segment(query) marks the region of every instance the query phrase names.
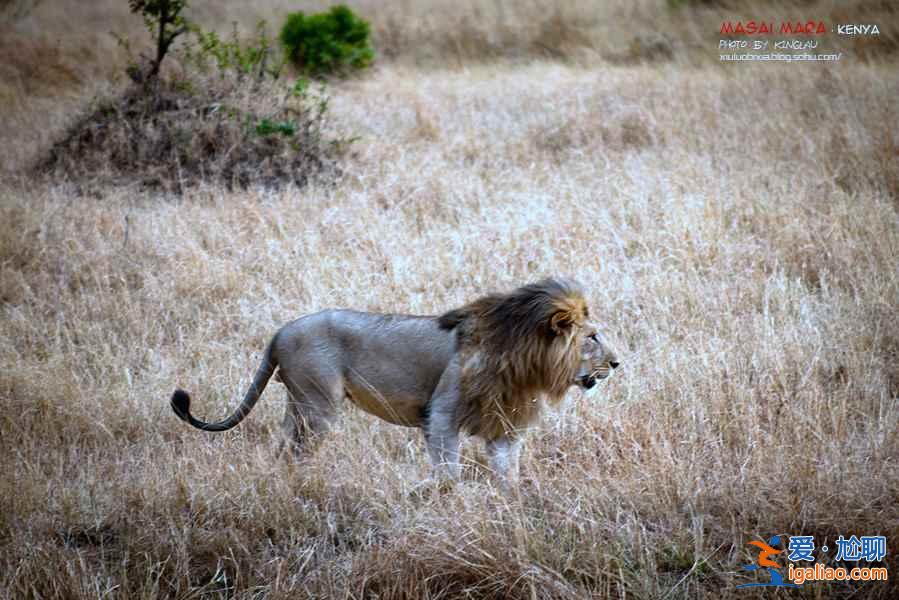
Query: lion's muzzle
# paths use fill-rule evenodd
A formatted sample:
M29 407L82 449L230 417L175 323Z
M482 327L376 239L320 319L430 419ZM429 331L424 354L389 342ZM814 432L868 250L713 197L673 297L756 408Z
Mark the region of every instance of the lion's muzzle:
M596 385L597 381L596 377L588 374L581 377L577 380L577 384L586 390L588 390L592 388Z
M609 361L588 373L580 376L576 379L575 383L586 390L590 390L596 385L599 380L604 380L610 376L612 370L617 368L620 364L618 361Z

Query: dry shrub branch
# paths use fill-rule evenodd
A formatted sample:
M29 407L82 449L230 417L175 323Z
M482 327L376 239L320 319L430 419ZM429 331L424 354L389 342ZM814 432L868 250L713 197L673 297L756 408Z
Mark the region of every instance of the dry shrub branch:
M75 124L66 137L52 148L48 158L39 168L89 187L127 183L176 191L201 182L222 184L229 188L258 184L277 187L286 184L304 185L311 177L332 177L339 173L337 160L346 142L327 134L328 99L324 92L297 88L285 91L285 83L273 81L260 82L229 74L166 80L136 85L118 98L101 102L87 117Z
M244 43L235 28L231 40L223 40L213 32L205 32L177 13L187 2L137 2L132 2L135 11L157 5L157 12L146 17L150 32L159 38L154 57L132 58L127 71L134 83L120 96L96 101L87 115L72 126L37 169L94 189L109 183L127 183L179 192L196 183L219 183L230 189L254 184L277 187L287 184L303 185L313 177L330 178L338 174L337 159L349 140L330 135L328 128L328 96L323 85L314 89L304 78L291 85L281 78L283 61L266 64L274 49L262 22L257 29L257 37ZM190 31L196 41L179 50L177 69L161 72L162 62L177 37ZM122 45L130 53L130 43L122 39Z

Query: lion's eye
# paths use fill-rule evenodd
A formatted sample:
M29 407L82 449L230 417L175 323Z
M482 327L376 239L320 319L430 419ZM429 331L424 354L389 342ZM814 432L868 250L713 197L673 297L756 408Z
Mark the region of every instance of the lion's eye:
M589 339L593 341L598 343L598 338L596 333L594 332L589 335L588 338Z

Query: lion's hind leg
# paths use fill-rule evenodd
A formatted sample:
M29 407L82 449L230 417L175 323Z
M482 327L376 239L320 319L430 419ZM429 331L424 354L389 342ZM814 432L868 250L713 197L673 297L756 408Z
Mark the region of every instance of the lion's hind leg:
M308 375L297 377L292 377L282 373L282 381L287 389L287 407L281 427L283 437L278 449L278 455L283 456L288 448L297 460L307 451L315 440L327 431L335 420L337 403L343 394L343 383L339 377L317 377Z

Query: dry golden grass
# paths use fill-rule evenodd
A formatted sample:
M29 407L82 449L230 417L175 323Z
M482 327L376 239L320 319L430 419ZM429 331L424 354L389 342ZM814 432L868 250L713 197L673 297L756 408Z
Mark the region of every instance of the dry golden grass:
M470 64L460 71L428 71L400 61L334 90L333 108L341 128L362 136L337 186L230 192L215 187L194 189L183 197L157 197L115 187L96 197L75 197L65 185L11 181L0 186L0 466L0 597L321 597L360 598L532 597L744 598L749 540L801 532L831 543L838 534L884 534L894 579L899 531L899 133L896 129L899 76L891 65L626 66ZM574 275L590 290L591 309L627 349L622 366L591 402L574 390L561 414L549 417L527 440L520 494L506 498L491 487L478 445L466 443L466 481L441 495L413 491L428 469L420 435L347 409L341 423L300 466L272 459L284 398L274 381L254 413L237 430L214 437L187 428L169 411L168 398L176 384L193 391L197 415L214 419L229 411L247 385L269 335L290 318L326 307L433 314L490 289L505 289L545 274ZM894 598L896 583L806 584L802 596Z

